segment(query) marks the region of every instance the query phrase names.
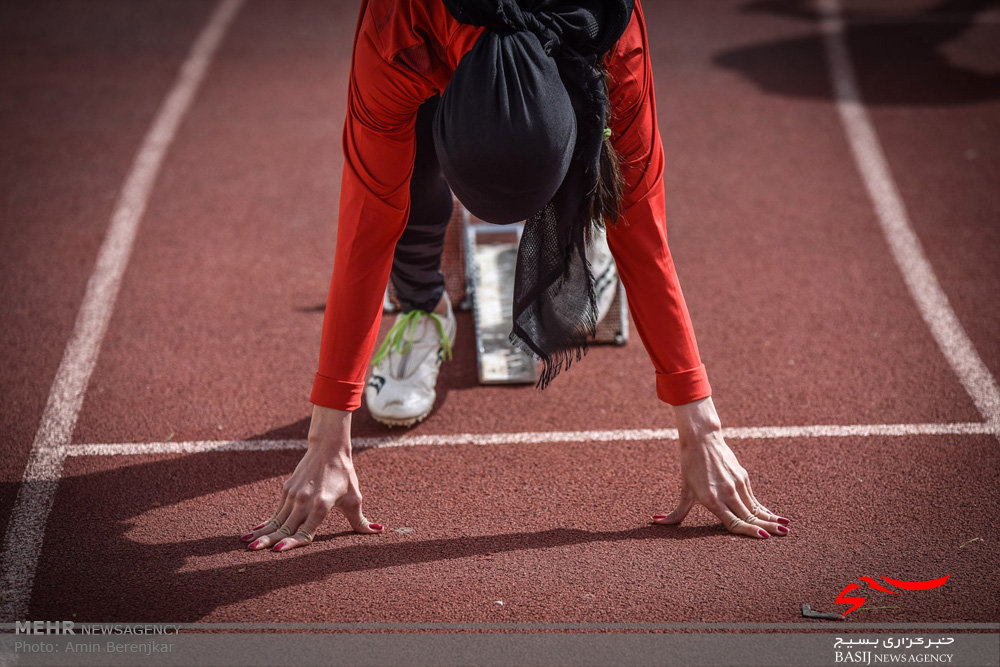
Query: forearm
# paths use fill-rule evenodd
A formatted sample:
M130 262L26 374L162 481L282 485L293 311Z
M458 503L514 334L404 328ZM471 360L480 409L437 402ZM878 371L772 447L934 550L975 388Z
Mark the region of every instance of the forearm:
M360 406L366 370L376 342L381 319L383 296L391 268L393 249L406 224L409 202L409 187L414 155L414 120L417 108L428 91L383 61L369 38L361 37L356 43L348 96L348 109L343 136L344 172L341 188L335 261L324 319L318 368L310 398L314 404L341 410L353 410Z
M710 396L711 390L699 353L692 324L668 245L663 180L665 158L657 123L654 87L645 26L641 6L637 4L630 26L608 58L611 142L620 160L623 179L623 213L617 222L608 225L608 241L626 290L633 321L656 371L656 389L659 399L673 405L681 405Z
M310 399L314 404L341 410L353 410L360 406L366 370L376 342L381 319L383 295L391 267L394 244L405 225L406 211L395 208L371 192L357 175L348 158L341 194L341 204L334 266L323 323L318 367Z
M609 246L615 257L621 279L625 287L633 321L655 369L656 389L659 398L672 405L682 405L712 395L705 367L701 360L693 326L667 242L662 185L661 181L647 196L626 210L622 220L608 229Z

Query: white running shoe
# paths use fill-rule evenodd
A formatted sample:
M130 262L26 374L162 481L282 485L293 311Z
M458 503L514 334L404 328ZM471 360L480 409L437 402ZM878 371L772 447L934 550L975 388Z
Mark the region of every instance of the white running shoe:
M441 362L451 358L453 342L457 327L449 297L445 292L442 297L448 310L445 315L416 310L399 315L373 359L373 371L365 390L365 401L372 416L379 422L389 426L410 426L426 418L433 407L436 397L436 383Z

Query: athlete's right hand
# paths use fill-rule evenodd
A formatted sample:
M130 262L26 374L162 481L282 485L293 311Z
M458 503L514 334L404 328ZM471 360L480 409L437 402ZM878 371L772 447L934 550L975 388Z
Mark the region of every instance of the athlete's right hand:
M356 532L368 534L383 532L383 526L368 521L362 510L362 498L351 455L350 435L351 413L314 405L307 450L292 475L283 484L277 510L272 517L241 538L251 549L258 550L274 546L273 551L285 551L311 543L321 523L333 509L339 510Z

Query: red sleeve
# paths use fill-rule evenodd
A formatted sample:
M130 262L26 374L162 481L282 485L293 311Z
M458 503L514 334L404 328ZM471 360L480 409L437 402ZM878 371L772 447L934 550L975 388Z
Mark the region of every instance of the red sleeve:
M415 114L421 102L434 93L434 86L419 74L386 58L388 41L399 37L388 28L407 24L404 16L379 17L380 12L392 12L392 3L374 0L362 4L352 59L343 142L345 158L339 208L337 239L333 273L324 317L318 368L310 398L314 404L342 410L354 410L360 406L367 367L375 345L381 318L383 296L391 268L394 247L406 224L409 204L409 181L412 173L415 148L414 131Z
M617 224L608 225L608 241L626 291L632 318L656 371L656 389L659 399L674 405L685 404L712 395L706 371L701 361L692 325L667 242L663 180L664 156L657 124L652 75L646 32L641 8L637 2L630 25L607 59L610 81L612 143L620 156L625 185L623 214Z

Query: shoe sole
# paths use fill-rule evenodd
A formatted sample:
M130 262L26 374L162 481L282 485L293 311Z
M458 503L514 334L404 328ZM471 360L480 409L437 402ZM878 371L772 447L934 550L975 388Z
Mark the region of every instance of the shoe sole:
M406 418L396 418L377 416L369 411L373 418L378 422L389 427L403 427L412 426L424 420L430 413L433 408L416 417Z

